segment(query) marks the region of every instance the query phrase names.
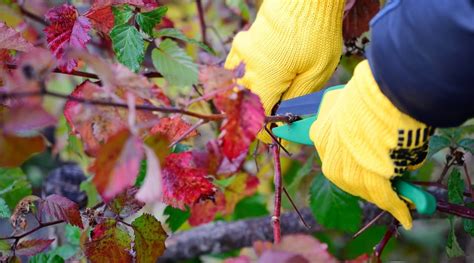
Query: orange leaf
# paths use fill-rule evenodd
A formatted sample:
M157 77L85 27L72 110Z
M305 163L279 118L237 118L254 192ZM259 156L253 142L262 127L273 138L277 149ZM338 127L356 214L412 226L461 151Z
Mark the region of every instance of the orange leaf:
M4 134L0 134L0 167L15 167L21 165L25 161L32 155L36 153L44 151L46 147L44 139L42 136L28 137L20 137L13 135Z

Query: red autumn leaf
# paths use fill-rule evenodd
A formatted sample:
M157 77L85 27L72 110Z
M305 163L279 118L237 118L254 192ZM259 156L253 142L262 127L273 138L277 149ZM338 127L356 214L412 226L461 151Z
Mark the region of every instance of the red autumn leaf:
M130 187L123 191L117 195L109 204L110 209L116 214L122 218L126 218L134 214L144 207L145 203L142 202L135 197L138 191L138 189L134 187Z
M380 4L379 0L355 0L355 3L351 3L354 1L349 1L347 4L345 17L343 23L343 36L345 40L349 40L360 37L363 33L369 31L369 25L370 21L380 9Z
M165 241L167 237L167 234L164 230L160 222L153 216L149 214L143 214L132 222L132 227L134 231L134 249L136 253L136 262L157 262L158 257L164 253L165 249Z
M192 125L188 123L180 116L175 116L171 117L167 117L161 118L158 124L151 128L151 134L159 134L163 135L171 142L173 142L179 138L187 132L192 126ZM194 130L184 138L189 138L198 135L198 131Z
M225 176L230 176L239 170L246 156L245 152L236 158L231 161L223 154L222 149L219 144L219 141L215 140L212 140L207 143L207 151L193 151L194 160L196 164L200 167L206 168L209 174L214 175Z
M49 48L60 62L59 67L62 71L71 72L77 65L77 61L73 59L68 59L64 57L66 50L70 48L81 49L85 49L88 41L89 43L90 37L88 34L91 28L90 20L83 16L79 16L75 6L64 4L48 11L45 16L48 21L50 21L50 25L43 30L45 31Z
M128 109L113 107L89 105L83 104L73 100L68 100L64 109L64 114L67 121L71 127L73 133L80 137L85 146L85 150L88 155L96 156L100 146L108 140L110 136L128 127ZM72 92L71 96L82 99L97 100L106 100L103 97L107 90L89 81L86 81L81 84ZM150 112L144 111L137 111L136 118L137 125L151 123L156 116ZM126 94L123 88L112 88L117 97L125 98ZM137 97L135 100L136 105L148 104L149 102Z
M236 93L223 93L216 97L215 102L217 107L227 115L227 118L224 122L221 128L222 132L220 138L222 142L223 153L231 161L240 156L247 153L249 146L256 137L257 133L262 129L265 118L265 115L263 107L258 96L252 93L248 90L243 90Z
M203 200L191 206L190 212L190 216L188 221L191 226L196 226L207 223L213 221L217 213L225 209L225 196L220 192L216 192L214 200Z
M0 124L3 128L4 132L11 134L17 133L28 132L35 130L41 129L56 124L57 118L53 116L49 113L40 105L26 105L16 105L13 107L3 111L4 112L0 111Z
M63 220L67 222L72 225L79 226L77 227L83 228L83 225L78 205L72 201L64 197L59 195L54 194L47 197L42 201L40 206L41 208L41 212L46 214L50 216L56 220Z
M19 137L14 135L2 134L0 132L0 167L15 167L19 166L32 155L44 151L46 147L44 139L42 136L26 137Z
M91 234L91 240L84 245L84 251L88 260L94 263L103 263L105 258L110 262L134 262L130 253L131 248L130 245L132 241L130 237L126 231L118 227L117 226L117 222L113 219L107 219L107 220L97 225L93 230Z
M31 240L26 240L22 241L16 246L15 250L15 254L19 256L33 256L43 251L49 247L54 240L54 239L43 240L39 239L35 239Z
M105 34L108 34L113 27L114 25L114 16L112 10L112 6L108 5L110 6L106 6L99 8L91 8L88 12L83 15L88 18L89 18L93 25L95 29Z
M175 153L171 154L166 158L164 166L162 170L163 178L163 199L165 203L177 208L184 209L184 205L192 205L199 201L213 196L215 191L213 184L206 178L207 174L206 169L198 167L194 164L192 152L183 152L181 153Z
M8 27L5 23L1 22L0 23L0 49L5 49L9 50L11 49L21 51L26 51L30 50L33 46L33 45L23 38L19 32L18 32L12 28Z
M171 106L171 102L170 100L160 87L159 87L156 85L154 85L152 89L153 97L155 98L165 106Z
M97 157L89 170L94 173L93 183L94 183L98 191L106 202L110 201L112 198L125 189L133 185L140 168L140 163L143 156L143 143L140 139L133 135L132 136L128 130L123 130L118 133L113 135L109 139L100 149Z

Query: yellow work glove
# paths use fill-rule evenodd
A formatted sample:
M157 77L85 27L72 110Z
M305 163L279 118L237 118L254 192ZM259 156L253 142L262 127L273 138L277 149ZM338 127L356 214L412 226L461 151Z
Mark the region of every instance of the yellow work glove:
M263 104L267 116L271 114L273 107L279 101L307 94L321 89L336 69L342 50L342 24L345 0L265 0L262 5L255 21L248 31L238 33L233 41L232 48L226 60L225 68L233 69L242 62L245 64L245 74L240 83L259 96ZM271 143L271 138L262 132L258 138L267 143Z
M393 189L390 180L408 170L415 169L421 166L426 157L429 137L433 134L434 129L399 111L381 91L373 77L368 61L363 61L356 67L354 75L345 88L328 92L324 97L317 119L313 124L310 130L310 138L314 143L322 161L322 171L328 179L343 190L375 204L380 208L389 212L407 229L412 228L412 219L406 203L402 201Z

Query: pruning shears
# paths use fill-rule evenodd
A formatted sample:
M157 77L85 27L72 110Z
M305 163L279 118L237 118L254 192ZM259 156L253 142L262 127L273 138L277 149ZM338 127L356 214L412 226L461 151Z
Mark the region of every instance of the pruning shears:
M312 124L317 119L320 106L326 92L344 88L345 85L339 85L317 92L291 99L281 102L276 112L277 115L288 115L299 116L303 119L287 124L272 129L273 134L278 137L296 143L307 145L314 145L309 136L309 131ZM401 198L409 202L410 205L415 207L419 214L428 215L432 215L436 209L436 200L433 195L425 191L421 188L401 179L397 179L392 182L392 185Z

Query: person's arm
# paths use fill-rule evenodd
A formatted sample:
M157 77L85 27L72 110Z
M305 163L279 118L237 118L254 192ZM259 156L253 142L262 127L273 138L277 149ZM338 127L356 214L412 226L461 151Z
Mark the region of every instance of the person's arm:
M418 0L414 1L392 0L386 6L371 22L371 44L368 50L368 59L375 78L380 88L393 104L403 112L422 122L435 127L449 127L458 126L474 115L474 0Z
M412 221L407 205L398 196L392 188L391 180L407 171L420 167L426 158L429 138L434 132L433 126L455 126L474 116L474 109L472 101L474 97L472 66L474 55L474 2L466 0L438 0L396 1L390 2L372 21L372 36L368 59L358 65L352 78L344 89L337 90L326 93L317 119L311 127L310 135L321 157L323 171L329 180L347 192L369 201L392 214L407 229L411 228Z

